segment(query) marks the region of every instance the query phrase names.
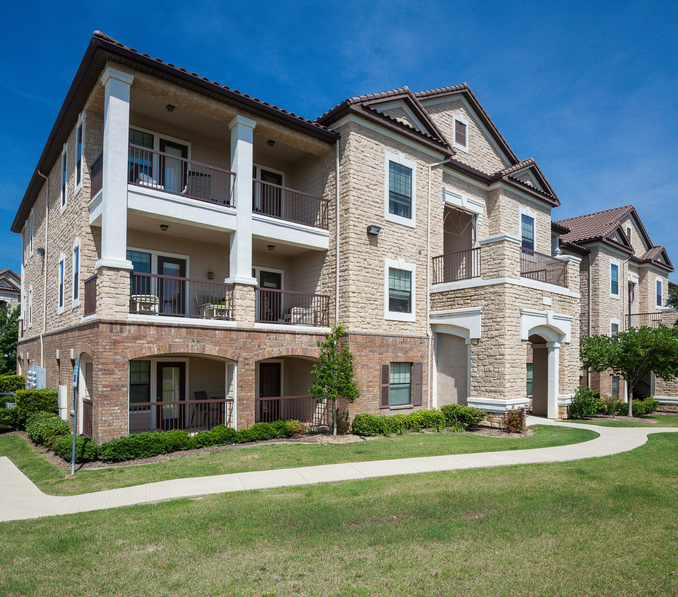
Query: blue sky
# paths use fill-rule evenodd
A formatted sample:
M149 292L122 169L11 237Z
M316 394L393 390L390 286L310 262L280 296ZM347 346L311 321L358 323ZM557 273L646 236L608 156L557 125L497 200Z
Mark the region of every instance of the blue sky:
M430 1L258 2L207 2L125 2L13 3L3 9L2 64L0 72L0 135L5 149L0 165L0 266L19 270L20 241L8 230L47 137L94 29L98 29L130 46L311 119L315 118L346 97L406 86L415 91L467 82L520 159L534 157L561 199L562 206L553 212L554 220L633 203L654 243L664 244L678 268L677 202L678 138L678 2L570 2L566 3Z

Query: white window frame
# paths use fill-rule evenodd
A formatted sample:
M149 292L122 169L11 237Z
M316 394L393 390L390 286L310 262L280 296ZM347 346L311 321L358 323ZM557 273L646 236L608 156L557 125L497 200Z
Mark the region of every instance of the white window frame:
M610 337L614 337L612 327L613 325L617 325L617 335L621 330L621 324L620 320L615 318L611 318L610 321Z
M75 140L75 149L74 172L75 189L74 194L75 196L81 190L83 185L84 167L84 112L78 116L78 120L76 125ZM78 131L80 131L81 141L81 147L80 164L78 164ZM78 182L78 178L81 180Z
M620 301L621 294L620 290L621 284L621 265L619 261L615 259L611 259L609 268L608 275L609 280L608 285L610 297ZM613 265L617 267L617 294L613 293L611 284L612 282L612 269Z
M65 256L62 252L59 257L57 277L57 314L61 314L64 312L65 294Z
M33 254L34 234L34 209L31 209L29 220L29 255L31 258Z
M408 263L401 259L396 260L390 259L384 259L384 319L387 320L409 322L416 322L416 265ZM411 272L411 313L407 313L393 312L389 310L389 269L397 269Z
M452 134L453 138L453 147L467 153L469 152L469 121L459 114L455 114ZM457 122L463 123L466 127L466 145L458 144L456 140L456 132Z
M401 152L396 153L385 151L384 176L384 218L389 221L413 228L416 228L416 187L416 171L417 163L405 157ZM390 161L411 169L412 175L411 218L407 218L390 213L389 209L390 191L390 185L389 168Z
M659 278L656 278L655 287L655 303L658 308L663 307L663 280ZM657 305L657 299L660 302Z
M261 174L261 169L272 173L281 175L282 179L282 186L286 186L286 173L283 171L257 163L253 163L254 172L253 173L253 178L260 180Z
M28 328L32 328L32 313L33 291L32 286L33 285L29 286L28 301L28 310L27 308L28 314L28 318L27 316L28 322Z
M62 149L60 166L61 170L60 187L60 213L63 214L67 207L68 163L68 151L67 144L64 144Z
M28 243L27 237L28 233L28 226L26 223L23 228L21 233L22 245L22 253L21 258L22 264L24 267L27 263Z
M520 238L522 248L522 217L523 215L532 219L533 237L533 246L532 250L535 251L537 250L537 213L529 207L525 206L519 206L518 231L517 238Z
M261 281L261 274L262 270L266 272L277 273L281 275L281 290L285 290L285 272L284 270L272 267L253 265L252 268L253 276L251 276L257 280L257 286L260 287Z
M73 243L72 252L72 270L71 274L72 286L72 308L77 308L80 304L80 288L82 280L81 271L81 264L82 260L81 255L81 240L78 236ZM76 283L76 272L77 270L78 279ZM76 250L77 252L77 263L76 260ZM75 296L77 290L77 297Z

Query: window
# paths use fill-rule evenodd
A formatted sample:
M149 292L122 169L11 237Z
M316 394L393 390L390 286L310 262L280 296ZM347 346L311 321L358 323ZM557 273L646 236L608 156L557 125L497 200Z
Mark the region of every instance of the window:
M400 313L411 313L412 309L411 294L411 272L403 270L393 269L389 269L389 311Z
M410 406L422 406L422 381L423 363L393 362L381 365L381 408L394 408Z
M522 247L530 250L534 250L534 218L529 216L525 214L521 214L521 227Z
M27 261L28 251L28 228L29 228L26 224L23 229L21 234L22 248L22 265L26 265Z
M401 153L385 152L385 201L384 216L386 220L414 228L416 224L416 162L408 159Z
M533 363L526 363L526 392L527 396L533 396Z
M34 231L34 211L35 210L31 209L30 216L29 225L30 223L29 230L29 253L31 257L33 253Z
M405 218L411 218L412 198L412 169L406 167L400 164L389 162L389 213Z
M131 262L133 266L132 273L143 273L150 274L152 270L151 253L136 251L128 249L126 253L127 260ZM131 283L131 295L139 295L148 294L150 290L150 280L142 277L132 276Z
M66 207L67 195L67 189L68 169L67 148L64 143L61 160L61 212L63 213Z
M454 139L453 146L463 151L468 152L468 121L460 116L454 116Z
M130 361L130 403L141 403L150 402L150 381L151 377L150 370L150 361Z
M65 266L65 257L63 253L60 256L58 267L58 304L57 313L63 313L64 307Z
M612 376L612 396L617 397L619 396L619 377L617 376Z
M32 326L32 305L33 293L32 286L29 287L28 302L28 327L31 328Z
M75 174L76 194L82 186L83 176L83 119L84 115L80 113L76 130L75 148L76 152L75 161Z
M72 297L72 307L77 307L79 304L79 295L80 273L80 240L78 237L74 243L73 247L72 264L72 286L73 290Z
M140 182L152 185L154 184L153 162L153 153L138 148L141 147L153 150L154 146L154 137L152 134L130 128L129 131L129 144L138 147L131 147L129 154L129 181L135 183Z
M612 262L610 270L610 281L611 279L610 291L611 295L618 297L619 295L619 265Z
M662 307L662 281L657 279L656 284L656 306L658 307Z
M611 324L610 335L612 339L616 340L618 339L619 327L619 323L617 322L612 322Z

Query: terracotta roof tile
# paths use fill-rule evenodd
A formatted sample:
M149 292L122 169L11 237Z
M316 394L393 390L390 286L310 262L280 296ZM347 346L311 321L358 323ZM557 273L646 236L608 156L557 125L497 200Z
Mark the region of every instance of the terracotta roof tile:
M579 243L587 241L600 240L605 238L620 226L621 219L634 210L634 206L630 205L584 215L558 221L557 224L569 228L570 232L561 237L564 242L571 243Z

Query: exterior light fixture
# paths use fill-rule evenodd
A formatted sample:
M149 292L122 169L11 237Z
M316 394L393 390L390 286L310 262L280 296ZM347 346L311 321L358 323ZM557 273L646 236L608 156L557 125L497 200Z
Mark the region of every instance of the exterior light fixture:
M161 224L160 227L161 231L166 232L168 230L169 226L166 224Z
M268 140L268 142L267 143L269 147L273 147L275 145L275 141L273 140Z
M275 247L276 246L271 244L267 246L267 248L269 251L273 251Z
M375 225L368 225L367 228L367 234L370 235L378 236L381 230L381 228Z
M170 104L167 104L166 106L166 110L171 113L172 112L175 110L175 106Z
M45 249L43 248L37 248L36 251L37 254L41 256L44 256L45 254Z

